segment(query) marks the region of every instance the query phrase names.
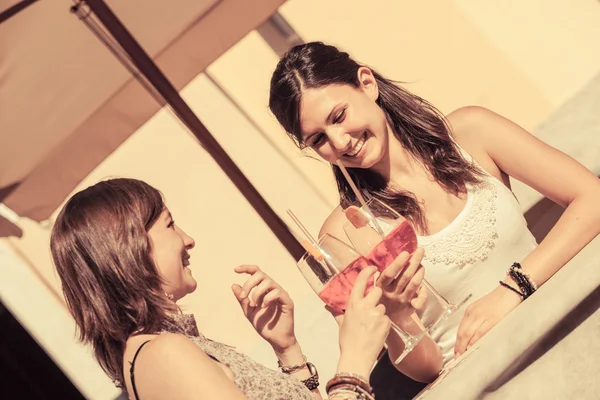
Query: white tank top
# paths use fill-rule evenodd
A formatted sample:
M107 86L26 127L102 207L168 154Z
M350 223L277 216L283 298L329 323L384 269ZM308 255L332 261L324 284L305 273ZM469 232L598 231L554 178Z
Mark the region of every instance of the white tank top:
M425 269L425 277L434 288L451 303L457 304L471 293L469 302L447 319L442 325L432 332L432 338L440 346L445 364L454 357L454 348L458 328L468 304L484 296L499 285L499 281L505 279L507 269L515 262L519 262L537 246L536 240L529 230L517 200L512 192L500 181L479 168L484 173L481 183L467 186L467 201L462 211L450 224L440 231L430 236L418 236L418 243L426 250L422 264ZM441 311L436 305L436 300L430 295L421 317L426 327L438 319ZM463 155L468 161L472 161L471 157L463 151Z

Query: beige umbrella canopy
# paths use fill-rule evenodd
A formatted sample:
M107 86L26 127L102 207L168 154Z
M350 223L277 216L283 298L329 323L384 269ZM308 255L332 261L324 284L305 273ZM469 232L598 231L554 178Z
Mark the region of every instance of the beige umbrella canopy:
M67 0L33 1L0 0L0 188L0 201L18 215L38 221L47 219L79 182L156 112L163 104L168 104L189 128L242 192L286 247L295 255L301 251L283 224L183 101L177 92L229 48L272 15L284 0L191 0L73 1ZM0 236L21 235L20 230L5 218L0 217Z

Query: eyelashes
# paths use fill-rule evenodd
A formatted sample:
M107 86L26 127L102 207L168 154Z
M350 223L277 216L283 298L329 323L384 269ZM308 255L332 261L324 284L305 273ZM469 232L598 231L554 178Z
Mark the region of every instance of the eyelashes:
M307 145L310 147L317 147L323 144L323 139L325 139L326 135L322 133L320 133L312 136L315 138ZM344 107L336 116L333 121L334 125L342 122L345 120L347 107Z

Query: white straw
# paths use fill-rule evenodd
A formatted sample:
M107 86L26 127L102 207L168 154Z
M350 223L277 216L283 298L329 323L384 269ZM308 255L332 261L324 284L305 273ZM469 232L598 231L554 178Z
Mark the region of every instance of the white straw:
M340 169L362 206L372 219L375 227L379 234L383 237L385 236L382 229L374 215L371 211L362 195L356 186L349 174L347 170L339 159L336 162L336 164Z

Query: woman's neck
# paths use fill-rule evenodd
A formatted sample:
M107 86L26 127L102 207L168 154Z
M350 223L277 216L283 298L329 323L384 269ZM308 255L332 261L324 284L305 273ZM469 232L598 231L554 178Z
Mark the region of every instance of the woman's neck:
M423 167L421 163L413 157L411 153L405 149L393 133L391 128L388 126L388 143L387 150L383 158L376 164L372 168L390 182L401 185L402 182L409 180L423 173Z

